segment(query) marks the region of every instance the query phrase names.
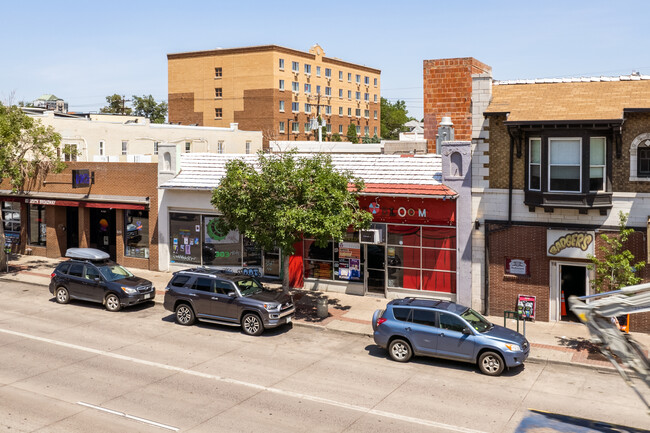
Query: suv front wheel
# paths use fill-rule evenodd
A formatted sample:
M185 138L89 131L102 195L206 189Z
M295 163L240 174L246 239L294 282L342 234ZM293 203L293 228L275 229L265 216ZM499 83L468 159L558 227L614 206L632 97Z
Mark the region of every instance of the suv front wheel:
M195 321L195 315L192 309L189 305L185 304L180 304L176 307L175 314L176 322L181 325L186 326L191 326Z
M492 351L488 351L481 354L479 358L478 365L481 372L487 375L492 376L496 376L500 375L503 371L505 366L502 357L498 354Z
M394 361L401 362L406 362L410 360L412 356L412 350L410 344L406 341L400 338L396 338L389 343L388 350L390 356Z
M111 293L106 296L105 301L105 306L108 311L112 312L116 312L120 310L121 306L120 301L117 295Z
M248 313L243 316L242 321L242 328L244 333L248 335L254 336L258 336L262 333L264 329L263 324L260 318L257 314L252 313Z

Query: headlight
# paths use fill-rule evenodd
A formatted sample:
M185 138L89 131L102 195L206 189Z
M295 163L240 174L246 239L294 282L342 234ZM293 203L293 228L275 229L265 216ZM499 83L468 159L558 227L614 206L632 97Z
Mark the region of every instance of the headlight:
M279 304L264 304L264 308L268 310L269 311L273 311L281 309Z
M130 287L126 287L122 286L121 289L121 290L127 294L136 294L138 291L135 289Z
M519 345L513 344L505 344L505 347L509 350L514 352L515 351L521 351L521 347Z

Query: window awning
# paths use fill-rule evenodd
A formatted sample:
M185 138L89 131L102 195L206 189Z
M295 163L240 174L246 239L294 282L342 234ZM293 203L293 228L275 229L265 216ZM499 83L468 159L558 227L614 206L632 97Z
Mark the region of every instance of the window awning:
M22 202L31 204L76 207L101 208L141 210L147 210L149 207L149 197L133 196L95 195L88 197L83 194L65 193L36 192L14 193L9 190L0 190L0 201L5 201Z

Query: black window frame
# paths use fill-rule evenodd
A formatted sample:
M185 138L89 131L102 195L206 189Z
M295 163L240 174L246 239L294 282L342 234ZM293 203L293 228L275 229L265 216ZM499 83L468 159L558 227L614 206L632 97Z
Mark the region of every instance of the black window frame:
M650 147L637 147L637 177L641 177L645 178L650 177ZM647 170L642 170L642 161L647 164ZM647 154L643 159L641 153Z

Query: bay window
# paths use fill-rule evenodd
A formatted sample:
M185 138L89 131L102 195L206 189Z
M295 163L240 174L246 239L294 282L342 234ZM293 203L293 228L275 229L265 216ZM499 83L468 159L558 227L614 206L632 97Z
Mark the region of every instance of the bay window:
M581 192L581 139L561 138L549 138L549 183L548 190L551 192Z

